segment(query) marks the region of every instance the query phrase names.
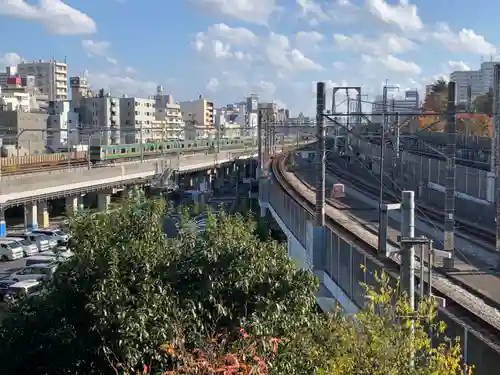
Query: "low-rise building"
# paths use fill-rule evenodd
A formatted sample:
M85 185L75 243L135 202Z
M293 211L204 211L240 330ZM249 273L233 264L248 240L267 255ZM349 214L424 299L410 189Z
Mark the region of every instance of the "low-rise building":
M45 152L47 121L48 115L44 113L34 113L18 111L0 111L0 132L3 146L12 149L17 153L17 146L19 149L19 154L22 155L41 153Z

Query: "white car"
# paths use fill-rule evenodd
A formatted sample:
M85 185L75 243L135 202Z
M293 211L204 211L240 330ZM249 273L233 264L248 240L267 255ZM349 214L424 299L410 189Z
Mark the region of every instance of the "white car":
M10 275L10 279L14 281L33 280L45 280L50 279L55 272L58 267L54 264L36 264L27 266L17 271Z
M19 259L23 258L23 249L13 241L9 243L0 243L0 259L3 261L10 261Z

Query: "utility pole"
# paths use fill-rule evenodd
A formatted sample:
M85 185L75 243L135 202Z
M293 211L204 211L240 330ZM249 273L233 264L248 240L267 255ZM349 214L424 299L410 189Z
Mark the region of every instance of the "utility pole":
M455 221L454 217L455 211L456 177L456 116L455 93L456 85L454 81L449 81L448 86L447 124L446 122L447 142L446 150L447 164L446 175L445 198L445 207L444 212L445 216L444 229L444 250L450 252L451 258L444 258L444 268L454 268L454 227Z

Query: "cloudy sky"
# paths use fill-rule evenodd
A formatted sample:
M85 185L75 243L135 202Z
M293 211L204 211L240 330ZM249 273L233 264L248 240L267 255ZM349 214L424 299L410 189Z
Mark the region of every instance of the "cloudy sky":
M241 99L250 93L259 93L262 99L273 99L286 105L293 113L313 111L314 83L320 79L330 86L361 86L363 93L372 98L379 93L385 80L402 88L423 88L428 83L457 69L477 69L482 59L488 60L495 55L500 44L500 33L495 33L500 4L487 0L473 2L461 0L412 0L326 0L132 0L67 1L53 0L0 0L0 65L14 64L21 59L67 59L71 75L88 74L93 89L105 88L113 93L143 96L153 94L157 84L161 84L179 100L195 99L199 94L211 99L221 106Z

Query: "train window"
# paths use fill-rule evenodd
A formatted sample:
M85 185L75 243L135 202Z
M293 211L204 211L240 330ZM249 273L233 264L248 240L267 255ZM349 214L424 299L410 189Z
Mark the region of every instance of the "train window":
M122 154L125 154L126 153L126 149L124 148L122 148L121 151Z
M196 143L192 146L195 148L198 147Z
M136 152L136 148L135 147L131 149L131 152L134 153Z
M158 149L161 151L162 149L163 151L163 145L159 145Z
M170 149L170 145L167 145L167 149Z
M112 154L115 154L116 153L116 149L112 149Z
M184 148L185 145L183 144L181 144L181 148Z
M150 151L154 151L154 146L150 146Z

